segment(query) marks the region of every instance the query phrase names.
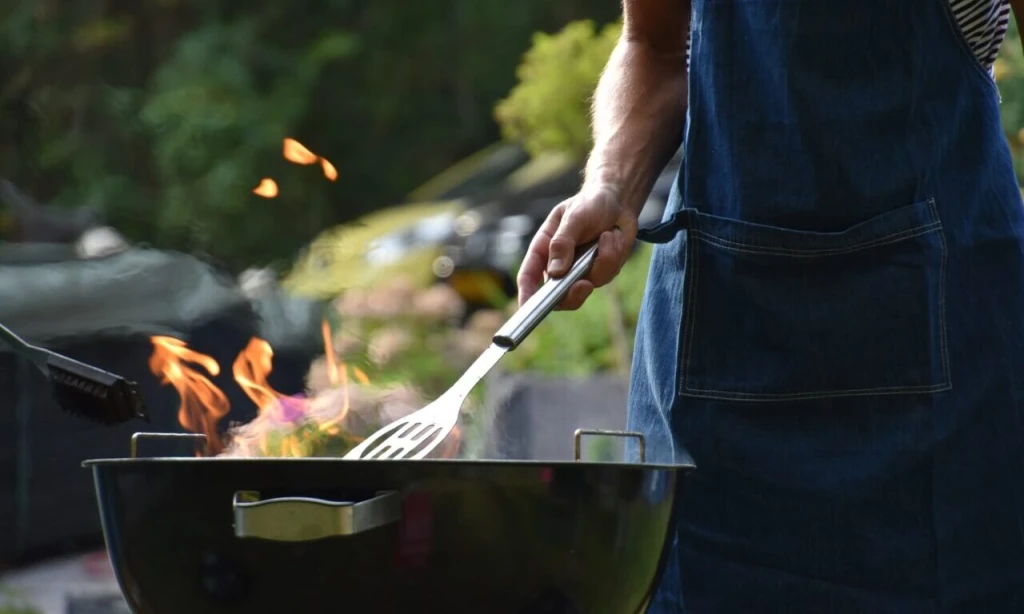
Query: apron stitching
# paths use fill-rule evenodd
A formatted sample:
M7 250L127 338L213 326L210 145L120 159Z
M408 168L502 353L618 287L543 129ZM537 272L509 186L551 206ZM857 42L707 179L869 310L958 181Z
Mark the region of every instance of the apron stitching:
M926 201L936 221L837 250L819 250L810 252L787 254L799 257L838 253L850 253L872 247L885 245L937 231L940 243L939 307L940 331L940 351L942 355L944 383L928 385L880 387L857 389L778 393L755 393L723 391L692 387L689 372L693 331L696 326L696 291L699 280L699 251L688 242L690 255L693 262L692 279L688 284L684 333L686 337L681 363L682 375L677 390L682 396L727 400L773 401L788 400L805 400L855 396L869 396L885 394L933 393L951 390L952 386L948 350L945 311L945 281L947 250L943 229L934 198L930 198ZM761 251L719 245L724 249L752 253L772 253L762 246L744 244L711 235L696 229L696 211L690 210L688 217L690 228L688 232L709 243L722 242L740 246L760 248Z
M934 198L929 198L928 202L933 214L939 222L940 226L938 234L941 248L939 291L939 314L941 331L940 332L941 337L940 344L945 378L950 390L952 388L951 369L948 348L948 337L946 317L946 284L948 252L945 234L941 227L941 221Z
M798 257L810 257L846 254L895 243L904 240L931 233L942 228L941 222L933 222L925 225L893 233L885 236L840 248L822 248L818 249L810 248L779 248L740 242L728 239L699 230L691 230L695 235L705 241L725 249L740 252L756 254L771 254Z
M686 335L685 347L681 365L682 375L678 387L680 393L684 393L689 387L689 370L693 333L696 326L696 303L695 299L696 289L699 279L699 251L696 247L696 241L688 241L690 256L693 262L693 277L688 283L687 301L684 305L684 309L687 313L684 331ZM693 215L690 215L692 221Z
M951 390L951 385L948 383L923 386L888 387L796 393L753 393L718 391L691 387L687 384L682 394L692 397L728 400L772 401L819 399L854 396L872 396L886 394L933 393Z

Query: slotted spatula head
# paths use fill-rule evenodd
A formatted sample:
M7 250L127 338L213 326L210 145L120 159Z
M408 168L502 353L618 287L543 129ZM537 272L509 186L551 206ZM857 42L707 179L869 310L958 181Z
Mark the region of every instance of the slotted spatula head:
M563 299L573 284L585 276L596 258L597 248L596 242L585 250L565 276L547 282L499 329L492 339L492 343L447 392L427 406L377 431L346 454L345 459L379 460L422 459L435 449L450 433L457 423L463 403L473 389L504 355L515 348Z
M450 433L457 423L463 399L451 398L446 394L424 408L394 422L374 433L346 454L345 459L383 460L400 459L422 459L435 449Z

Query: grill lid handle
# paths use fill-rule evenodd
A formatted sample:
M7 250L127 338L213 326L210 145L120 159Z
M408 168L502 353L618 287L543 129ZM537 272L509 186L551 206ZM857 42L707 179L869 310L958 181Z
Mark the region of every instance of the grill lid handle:
M399 521L401 515L401 495L395 491L378 492L375 497L361 502L337 502L314 498L292 497L259 500L259 494L249 491L235 492L233 503L235 537L245 539L259 539L284 542L303 542L358 534Z

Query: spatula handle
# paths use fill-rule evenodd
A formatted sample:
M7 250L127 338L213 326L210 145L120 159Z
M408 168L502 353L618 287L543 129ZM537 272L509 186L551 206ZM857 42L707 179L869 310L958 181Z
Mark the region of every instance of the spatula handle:
M587 248L563 277L547 281L497 332L492 339L494 343L510 350L516 348L548 314L550 314L565 297L573 284L586 276L594 262L597 254L597 242Z

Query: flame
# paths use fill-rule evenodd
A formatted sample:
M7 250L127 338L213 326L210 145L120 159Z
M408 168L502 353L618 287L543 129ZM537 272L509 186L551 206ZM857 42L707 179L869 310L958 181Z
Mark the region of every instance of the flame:
M329 382L333 385L338 384L338 373L337 356L334 349L330 326L328 320L324 319L321 325L321 329L327 366Z
M213 382L197 370L185 364L190 362L203 368L211 376L216 377L221 372L218 363L211 357L188 348L184 341L167 336L155 336L151 338L154 349L149 361L149 369L161 379L161 383L173 386L180 397L178 416L179 423L186 429L192 432L205 434L207 438L207 451L214 455L224 448L217 431L217 423L228 413L230 406L227 397Z
M278 196L279 190L277 183L273 179L265 178L260 181L258 186L252 190L253 193L259 196L270 199Z
M327 159L314 153L296 139L285 137L283 141L283 157L290 162L301 165L311 165L319 162L325 178L332 182L337 180L338 172L335 166ZM252 190L254 194L268 199L277 197L280 192L277 183L272 178L263 178L257 187Z
M326 319L322 323L324 355L330 389L310 396L288 396L274 389L268 381L273 368L273 349L267 341L254 336L233 361L231 372L236 383L258 409L257 418L250 423L231 430L231 441L226 444L217 426L230 410L228 398L203 372L214 378L222 371L215 359L189 348L185 342L171 337L155 336L151 338L154 349L149 361L150 370L165 384L173 386L180 396L179 422L186 430L207 435L206 453L212 455L302 457L312 455L325 438L343 437L354 444L361 438L350 432L353 426L349 415L367 410L367 391L362 391L355 397L363 399L357 407L350 393L353 383L370 389L370 394L380 395L383 389L370 387L370 378L362 369L346 364L334 351L330 323ZM439 455L450 458L458 454L461 434L457 427L440 448ZM372 425L375 413L363 415L354 424L365 424L368 416Z
M285 138L283 141L283 155L285 159L296 164L305 165L310 165L317 162L318 156L312 152L302 144L296 140L291 138Z
M325 360L327 364L328 377L331 384L335 386L340 385L343 392L343 403L342 408L334 419L329 420L320 425L321 431L330 431L346 418L350 409L350 403L348 383L348 370L344 362L340 362L334 349L330 324L325 318L322 322L321 329L325 353Z
M336 413L335 417L325 421L319 425L319 429L326 432L335 428L346 419L351 408L347 370L342 362L338 371L340 382L340 388L342 391L342 402L340 410Z
M268 377L272 369L273 351L269 343L264 340L253 337L237 357L232 366L232 375L243 391L255 404L262 411L280 407L279 400L286 396L274 390L269 384Z
M358 382L363 385L369 385L370 381L366 373L357 367L352 367L353 375Z
M337 180L338 176L338 172L332 163L325 158L320 157L320 161L324 176L329 180L333 182Z

